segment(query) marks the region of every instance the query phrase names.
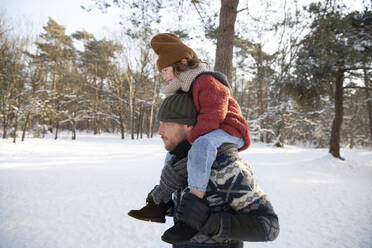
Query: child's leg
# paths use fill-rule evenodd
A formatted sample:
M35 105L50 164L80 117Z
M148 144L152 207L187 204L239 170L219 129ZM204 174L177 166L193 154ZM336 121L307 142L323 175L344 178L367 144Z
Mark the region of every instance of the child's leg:
M216 158L217 152L217 148L221 146L224 143L236 143L238 148L244 146L244 141L240 138L235 137L230 135L221 129L217 129L205 135L200 137L193 143L188 155L187 169L188 175L188 185L190 189L190 192L194 194L200 198L204 197L207 186L210 176L211 167ZM174 244L188 241L199 232L191 226L189 226L181 221L176 221L175 225L169 229L163 234L162 239L163 241ZM181 200L181 206L182 204L182 198Z
M148 221L152 221L164 223L165 221L165 215L169 209L172 205L171 195L175 191L185 186L187 182L187 172L186 165L181 163L172 164L170 161L172 157L168 152L167 154L162 172L159 185L155 186L153 190L148 194L146 201L146 205L142 208L138 210L131 210L128 214L133 217L142 220Z
M191 148L188 154L187 169L188 175L188 184L190 191L199 197L203 198L207 187L210 176L211 169L212 165L216 158L217 152L217 148L221 146L224 143L232 143L236 144L238 148L242 147L244 143L243 139L229 135L228 133L221 129L217 129L205 135L201 136L193 143Z
M152 194L158 187L159 189L159 185L157 185L148 195L146 199L146 205L140 209L136 210L129 210L128 215L132 217L140 220L157 222L161 223L165 223L165 217L168 211L172 206L173 204L171 200L170 199L167 203L163 202L155 203L153 199Z

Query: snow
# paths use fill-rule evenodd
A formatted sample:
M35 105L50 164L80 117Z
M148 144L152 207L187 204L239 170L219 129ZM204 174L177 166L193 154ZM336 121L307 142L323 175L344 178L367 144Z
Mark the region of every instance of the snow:
M165 152L160 138L137 140L121 140L119 136L78 134L77 141L72 141L69 134L56 141L51 138L41 139L27 139L14 145L10 140L0 140L0 248L62 248L171 247L159 239L163 232L172 225L172 219L168 218L166 224L137 221L126 214L131 209L137 209L143 206L147 194L158 181ZM280 219L281 232L277 240L267 243L245 243L245 247L270 247L283 248L292 247L315 248L372 248L372 240L372 151L342 149L342 155L347 159L343 162L328 155L327 149L314 149L289 146L282 148L275 148L262 144L256 144L240 154L252 165L257 182L269 196Z

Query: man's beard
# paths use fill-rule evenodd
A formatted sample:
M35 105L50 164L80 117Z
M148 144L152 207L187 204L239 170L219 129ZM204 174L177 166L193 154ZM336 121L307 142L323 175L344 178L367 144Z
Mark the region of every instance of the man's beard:
M165 135L161 135L161 136L165 149L170 152L174 150L178 145L180 143L186 139L187 138L186 133L181 130L180 130L174 134L172 134L168 136L164 134Z
M171 151L171 149L170 144L165 141L169 141L169 139L163 136L161 136L164 146L164 147L167 151Z

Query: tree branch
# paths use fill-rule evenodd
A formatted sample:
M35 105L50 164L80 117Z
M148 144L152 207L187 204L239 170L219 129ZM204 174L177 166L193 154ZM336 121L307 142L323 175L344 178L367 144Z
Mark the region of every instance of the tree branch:
M237 10L237 13L244 12L242 11L249 10L249 8L247 7L239 10Z
M372 68L370 67L348 67L350 68L346 68L342 69L345 71L360 70L364 69L368 70L372 70Z
M204 26L207 27L206 23L205 23L204 19L201 14L195 2L196 1L192 1L192 3L196 10Z
M372 92L372 88L365 87L353 86L346 86L342 88L345 89L362 89L371 90Z

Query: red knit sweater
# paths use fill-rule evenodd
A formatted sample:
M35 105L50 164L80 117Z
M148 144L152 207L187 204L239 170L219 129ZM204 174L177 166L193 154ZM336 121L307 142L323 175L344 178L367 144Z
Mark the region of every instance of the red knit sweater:
M196 109L198 113L196 126L195 124L187 140L192 143L199 137L219 128L236 137L243 137L245 144L240 150L241 151L246 149L250 146L251 142L248 123L243 116L239 105L235 99L233 99L228 88L211 75L200 75L195 81L192 88L192 93Z

